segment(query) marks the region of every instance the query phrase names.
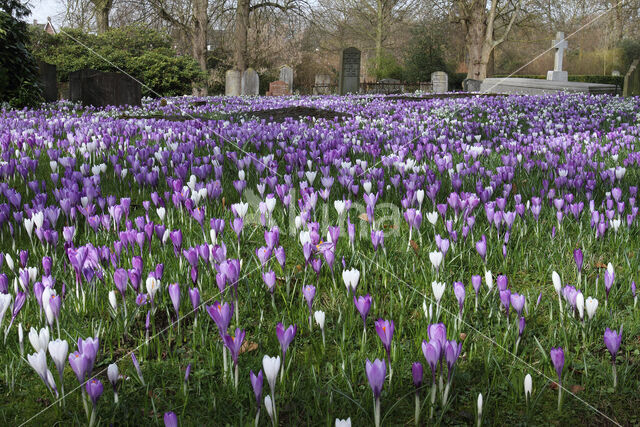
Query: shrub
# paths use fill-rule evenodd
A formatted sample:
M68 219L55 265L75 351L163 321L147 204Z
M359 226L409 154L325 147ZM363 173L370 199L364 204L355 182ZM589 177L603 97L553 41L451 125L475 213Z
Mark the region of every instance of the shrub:
M68 81L69 73L86 68L90 68L102 71L124 71L143 83L143 94L149 96L170 96L188 94L192 93L192 84L202 82L205 77L192 57L177 55L167 36L154 30L138 26L130 26L121 28L115 28L99 35L88 34L78 30L65 29L54 36L49 35L40 30L33 38L32 46L37 57L58 67L58 80L62 82Z
M34 106L43 101L41 87L39 83L38 67L34 58L27 48L29 37L27 24L20 19L29 14L28 9L18 2L6 1L0 1L0 103L6 102L12 107Z

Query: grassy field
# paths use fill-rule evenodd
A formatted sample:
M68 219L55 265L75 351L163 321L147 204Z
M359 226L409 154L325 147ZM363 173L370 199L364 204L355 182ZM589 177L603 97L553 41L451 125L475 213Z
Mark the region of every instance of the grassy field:
M637 99L561 96L392 101L383 97L337 97L228 100L210 97L204 105L176 98L167 108L154 101L139 111L94 112L76 109L0 112L3 168L0 203L6 203L6 219L0 223L0 251L13 259L0 264L13 302L20 287L20 250L29 251L26 266L39 269L11 328L12 303L4 317L5 342L0 354L0 420L7 425L88 424L80 384L68 362L64 371L64 399L57 399L26 360L33 352L28 330L47 326L46 316L34 293L34 282L52 281L58 295L64 295L58 322L49 328L50 338L67 340L70 353L78 349L78 338L99 337L99 349L90 378L100 379L105 389L95 407L95 425L162 425L165 412L174 411L181 425L252 425L258 411L249 375L263 369L263 355L283 357L275 325L297 325L297 331L287 351L275 387L275 403L279 425L331 425L349 416L353 425L374 425L374 399L365 370L366 359L389 359L373 323L380 318L394 322L389 364L381 395L381 425L415 424L415 393L420 397L419 424L461 425L478 423L478 394L483 394L482 424L632 425L640 423L640 321L631 286L637 280L640 244L634 186L638 186ZM247 334L238 358L238 385L234 384L233 362L206 307L217 301L235 303L234 283L221 292L215 280L224 259L240 259L235 311L227 333L242 328ZM445 402L442 384L431 404L432 376L422 348L430 324L444 323L448 339L462 343ZM314 107L351 114L343 120L286 119L281 123L251 120L251 111L294 105ZM47 218L41 228L59 233L57 244L43 244L34 231L30 239L23 222L47 207L61 207L62 199L70 199L76 218L61 212L55 224ZM187 257L157 235L157 225L182 232L181 250L206 244L208 262L199 256L195 283ZM555 292L552 272L558 272L563 287L570 285L599 302L593 319ZM343 281L343 270L358 269L357 296L371 295L372 303L365 326ZM129 282L123 302L114 282L115 268L134 269L137 255L142 261L139 292ZM265 233L277 225L286 260L283 268L274 255L261 262L257 250L266 246ZM138 306L136 299L158 263L165 266L154 302ZM501 304L500 275L507 276L509 292L524 295L526 302L521 316ZM143 233L147 224L155 225L150 245L146 237L142 252L134 242L117 255L123 229ZM603 339L605 329L622 329L622 342L616 357L617 385L613 386L612 359ZM93 263L89 255L78 280L68 252L89 245L99 249ZM325 312L324 333L313 320L301 289L308 284L317 288L311 310ZM560 346L565 354L559 409L557 376L549 353ZM238 201L249 203L239 239L232 228ZM117 404L106 371L112 362L120 369ZM260 203L277 193L274 213L261 224ZM121 198L131 198L130 212L117 221L108 207L121 205ZM378 196L372 223L366 209L367 181ZM409 206L421 212L421 225L411 231L404 216ZM170 121L158 117L178 111L199 115L196 120ZM411 368L413 361L424 366L423 385L414 387ZM264 396L271 393L265 376L259 424L269 425ZM209 219L224 219L224 232L212 241ZM180 303L176 314L167 287L179 283ZM514 216L513 224L487 216L487 208ZM198 287L202 302L194 311L187 289ZM460 310L453 282L463 282L466 296ZM610 262L616 276L607 297L605 273ZM43 278L42 257L52 257L51 278ZM269 271L276 275L274 291L271 295L262 276ZM384 232L384 247L373 247L371 231ZM351 209L339 216L334 201L351 200ZM432 282L445 283L443 298L436 303ZM484 235L488 244L484 262L475 245ZM327 240L328 226L340 226L338 241ZM193 195L201 187L218 190L196 201ZM73 241L65 245L64 226L75 226ZM591 209L602 217L603 233L597 233ZM580 249L585 259L579 274L573 250ZM275 186L281 184L292 200L287 207ZM525 399L524 378L532 376L532 395ZM471 276L482 277L477 304ZM56 368L47 351L48 366L61 392ZM609 177L614 168L626 167L622 179ZM155 171L155 182L141 184L140 177ZM437 376L449 377L444 355ZM532 211L536 196L542 199L538 219ZM17 206L11 202L10 188L22 196ZM116 291L117 310L110 306L109 291ZM438 253L446 252L438 269L432 264ZM94 175L90 167L102 164L106 169ZM142 379L133 364L132 353L140 363ZM58 180L51 176L53 160L57 163ZM204 210L203 227L193 217ZM347 222L354 224L353 241L349 237ZM24 330L24 343L19 344L18 327ZM520 316L526 319L519 339ZM438 186L433 202L428 192ZM156 209L164 204L164 219ZM62 159L73 155L75 165Z

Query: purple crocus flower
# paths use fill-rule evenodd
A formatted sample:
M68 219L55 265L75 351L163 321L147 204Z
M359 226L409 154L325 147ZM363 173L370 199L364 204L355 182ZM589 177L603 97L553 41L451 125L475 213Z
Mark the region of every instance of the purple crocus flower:
M560 347L557 348L552 348L550 352L551 361L557 374L559 383L562 384L562 371L564 366L565 360L564 350Z
M103 386L101 382L97 378L93 378L86 383L86 391L92 402L95 407L97 401L103 392Z
M164 423L165 427L178 427L178 420L177 416L174 412L170 411L171 412L166 412L164 415Z
M523 333L525 326L526 322L524 317L520 317L519 322L519 337L521 337Z
M356 308L360 314L366 328L366 318L369 312L372 303L372 299L369 293L364 296L360 296L356 298L356 296L353 297Z
M375 399L378 400L381 394L385 379L386 375L386 367L385 360L376 359L373 363L367 358L365 367L366 375L373 393Z
M440 358L440 345L438 341L434 340L433 339L431 343L425 340L422 343L423 354L427 362L431 369L432 373L432 384L436 385L436 375L437 365Z
M478 297L481 286L482 281L482 277L479 275L473 275L472 278L472 285L474 289L476 295L476 299Z
M506 312L506 313L508 317L510 305L510 298L511 294L510 290L506 289L507 290L500 291L500 299L503 306Z
M420 388L422 384L423 378L423 367L421 363L419 362L414 362L412 365L412 374L414 386L417 388Z
M312 314L312 304L316 293L316 289L315 286L311 285L305 285L302 290L304 297L307 302L310 315Z
M69 363L78 380L80 383L84 382L86 376L88 364L88 360L83 354L77 351L68 356Z
M113 275L113 279L116 287L121 294L124 299L126 289L128 282L128 272L124 269L120 268L116 269Z
M518 315L522 316L522 312L525 304L525 296L517 293L512 293L510 296L510 303L511 305L518 314Z
M573 251L574 258L578 272L580 273L582 269L583 263L583 253L581 249L578 248Z
M237 361L240 349L244 341L246 331L236 327L235 336L225 335L223 338L224 343L229 350L235 366L237 366Z
M481 240L475 243L475 246L476 250L481 257L484 263L485 261L486 263L487 243L486 237L483 233Z
M448 372L448 376L449 382L451 379L454 365L460 355L462 347L462 343L458 343L454 340L446 342L444 349L445 358L447 362Z
M189 295L192 305L194 311L197 310L200 304L200 293L198 288L189 288Z
M612 360L615 364L616 355L619 350L621 344L622 334L622 326L619 333L613 329L613 331L608 328L607 327L604 333L604 342L606 346L612 357Z
M168 286L168 290L170 298L177 316L179 315L180 299L180 288L178 283L173 283Z
M394 329L394 324L393 320L391 321L379 319L375 323L375 328L377 333L381 340L386 352L390 363L390 356L391 342L393 337Z
M273 295L275 288L276 280L276 276L274 271L268 271L262 274L262 275L264 283L267 285L268 289L272 295Z
M297 330L297 325L290 325L286 330L284 326L280 321L276 327L276 335L280 344L283 356L283 364L286 354L286 352L290 344L293 340L296 334Z
M464 285L462 282L454 282L453 286L454 292L455 295L459 305L459 310L460 314L462 314L464 303L466 293Z
M233 314L233 304L226 303L222 304L216 300L212 305L205 307L208 313L212 319L216 324L219 330L220 335L223 340L226 333Z
M251 369L250 374L250 378L252 386L256 400L256 404L259 412L261 405L261 399L263 384L263 373L261 369L256 376Z

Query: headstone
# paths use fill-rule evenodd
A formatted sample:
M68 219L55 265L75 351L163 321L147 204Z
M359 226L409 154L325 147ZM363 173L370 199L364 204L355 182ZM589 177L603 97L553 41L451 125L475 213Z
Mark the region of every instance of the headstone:
M259 77L256 71L252 68L249 68L244 71L242 75L241 86L241 94L244 96L255 96L259 95Z
M225 96L239 96L241 93L241 75L242 75L240 71L235 69L231 69L226 72L225 79Z
M612 71L611 75L615 77L617 77L621 76L621 74L619 70L612 70Z
M315 81L313 91L313 95L327 95L331 93L331 76L326 74L317 74L315 77Z
M42 61L38 61L39 71L39 78L41 83L43 87L43 97L46 102L53 102L57 101L58 97L57 78L57 69L56 65L46 63Z
M340 94L343 95L350 93L358 93L360 88L360 75L361 55L361 51L354 47L350 47L343 50L341 59L339 89Z
M288 96L292 94L289 90L289 86L286 81L279 80L277 81L271 82L269 86L269 90L266 95L269 96Z
M289 94L293 93L293 89L294 69L287 65L285 65L280 68L279 77L279 81L283 81L287 83L288 87Z
M568 82L568 73L562 70L562 64L563 60L564 50L568 48L568 44L564 37L564 33L559 31L556 35L556 40L552 41L552 48L555 49L554 66L554 71L547 71L547 80L553 81L564 82Z
M431 74L432 89L434 93L444 93L448 91L448 76L445 72L441 71L437 71L432 73Z
M624 78L623 96L635 96L640 95L640 59L635 59L632 63L629 69Z
M82 102L84 105L103 106L141 105L141 84L126 74L115 72L103 72L91 69L84 69L69 74L69 86L70 100L74 102Z
M462 83L462 87L464 92L479 92L481 87L482 81L473 79L465 78Z

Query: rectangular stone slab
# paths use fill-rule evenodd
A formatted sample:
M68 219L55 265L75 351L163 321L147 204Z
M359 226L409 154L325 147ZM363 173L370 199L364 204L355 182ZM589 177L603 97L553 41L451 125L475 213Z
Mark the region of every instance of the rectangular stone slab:
M491 93L524 94L550 94L560 92L580 93L603 94L616 94L618 89L616 85L579 82L561 82L538 79L516 78L487 78L481 83L480 92Z

